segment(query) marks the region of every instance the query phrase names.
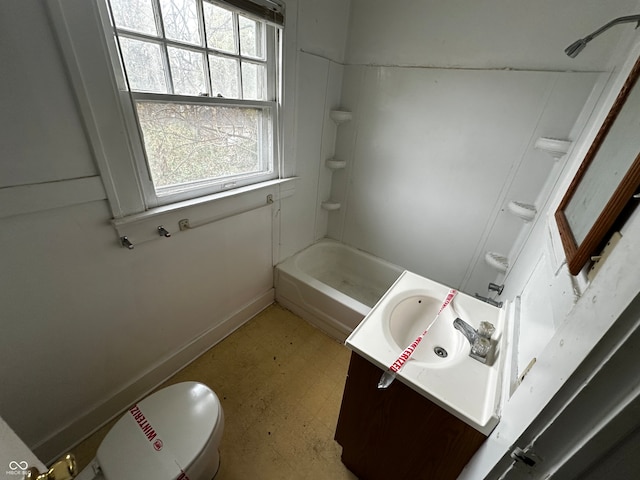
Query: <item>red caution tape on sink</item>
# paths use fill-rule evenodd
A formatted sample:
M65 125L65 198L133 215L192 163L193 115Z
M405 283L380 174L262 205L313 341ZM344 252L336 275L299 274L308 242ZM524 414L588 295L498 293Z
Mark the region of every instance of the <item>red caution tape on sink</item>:
M438 312L433 320L429 324L425 330L406 348L393 364L389 366L388 370L383 373L378 383L378 389L386 389L393 381L397 373L409 359L419 344L438 318L441 313L450 303L457 293L456 289L450 289Z

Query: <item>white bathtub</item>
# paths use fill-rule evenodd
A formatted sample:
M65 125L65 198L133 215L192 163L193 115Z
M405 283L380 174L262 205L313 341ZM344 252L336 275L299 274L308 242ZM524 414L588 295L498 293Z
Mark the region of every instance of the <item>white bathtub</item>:
M336 241L325 239L314 244L276 266L275 271L275 284L276 300L282 305L323 330L342 342L362 320L403 271L400 267Z

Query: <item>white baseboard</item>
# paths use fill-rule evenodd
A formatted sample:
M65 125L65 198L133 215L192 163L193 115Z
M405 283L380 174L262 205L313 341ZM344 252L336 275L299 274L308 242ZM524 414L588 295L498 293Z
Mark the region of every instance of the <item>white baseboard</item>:
M236 330L264 309L274 302L275 293L272 287L266 292L253 300L229 317L194 339L190 342L161 360L119 392L94 408L88 413L75 420L52 435L31 448L45 464L49 464L68 452L76 445L114 418L120 415L131 405L145 396L169 378Z

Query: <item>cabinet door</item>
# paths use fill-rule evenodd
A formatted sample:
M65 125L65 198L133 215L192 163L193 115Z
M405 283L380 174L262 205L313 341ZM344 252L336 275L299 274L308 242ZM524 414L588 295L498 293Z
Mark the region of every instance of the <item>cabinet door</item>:
M387 390L379 390L376 385L383 371L353 352L352 354L335 437L343 447L342 462L362 480L386 480L394 478L435 479L439 480L456 479L466 464L487 437L480 433L397 380Z

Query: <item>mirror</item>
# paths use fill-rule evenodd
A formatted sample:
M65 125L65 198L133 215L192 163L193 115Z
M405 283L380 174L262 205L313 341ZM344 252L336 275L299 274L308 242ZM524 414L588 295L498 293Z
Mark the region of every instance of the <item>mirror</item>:
M637 79L640 75L640 58L638 58L595 139L570 185L555 214L566 257L569 270L572 275L577 275L599 248L615 222L640 186L640 83Z

